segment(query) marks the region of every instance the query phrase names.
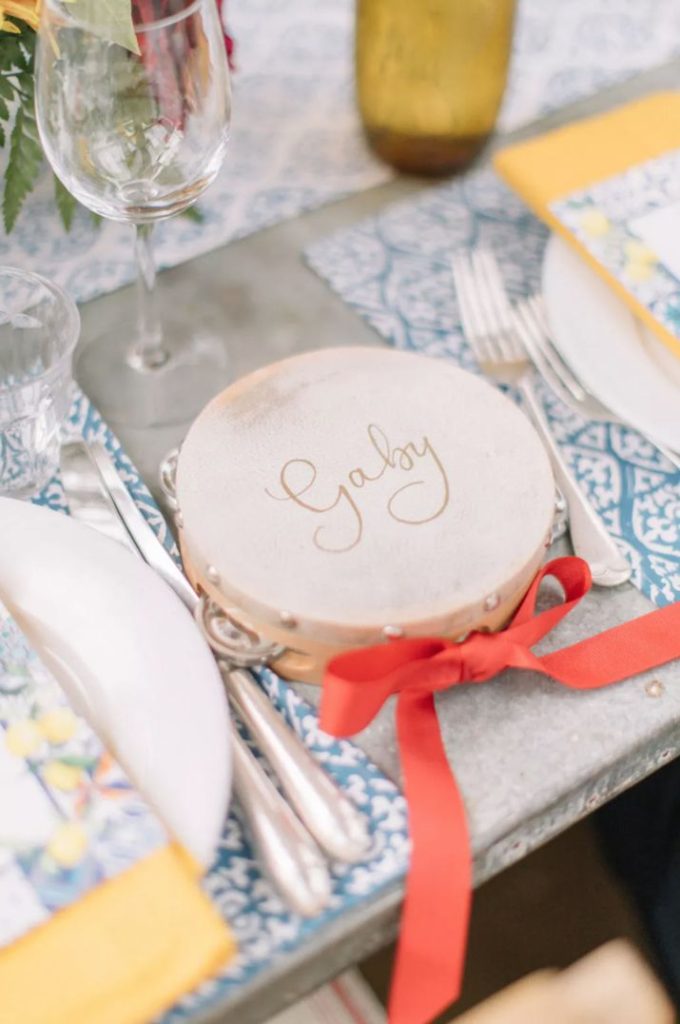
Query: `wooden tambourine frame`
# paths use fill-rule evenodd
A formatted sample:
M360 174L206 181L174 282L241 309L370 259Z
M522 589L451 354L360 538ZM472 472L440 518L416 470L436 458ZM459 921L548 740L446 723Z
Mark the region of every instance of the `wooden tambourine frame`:
M307 638L283 624L278 628L270 623L247 620L239 609L225 606L223 597L216 586L210 583L206 575L200 576L195 572L183 545L181 545L185 567L192 585L203 597L199 612L199 622L211 646L219 654L237 667L254 667L267 665L284 678L306 682L321 683L325 665L335 656L356 645L323 644ZM494 632L502 628L511 618L543 561L545 543L515 587L508 589L496 608L481 615L474 625L445 637L458 641L466 638L472 630ZM417 635L405 629L387 624L375 638L375 644L406 635ZM429 635L434 631L425 631L422 635Z

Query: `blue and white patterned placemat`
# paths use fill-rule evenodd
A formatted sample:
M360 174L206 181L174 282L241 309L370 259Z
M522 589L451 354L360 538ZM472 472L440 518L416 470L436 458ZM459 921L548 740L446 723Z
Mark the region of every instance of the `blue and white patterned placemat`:
M226 997L284 954L309 941L331 921L377 893L406 873L409 847L405 798L353 742L336 740L320 731L316 711L272 672L261 672L261 682L269 696L320 762L367 816L373 842L368 858L361 865L333 865L333 895L330 909L310 922L289 913L259 869L236 810L233 806L225 825L217 857L204 882L205 889L231 927L239 947L239 955L224 973L202 985L163 1017L163 1024L179 1024ZM135 501L167 548L176 555L173 539L162 514L139 475L104 422L85 397L80 394L74 399L68 432L75 437L102 441L108 448ZM60 482L55 477L37 501L63 513L68 511Z
M491 247L500 260L508 290L516 299L538 289L547 230L491 170L483 170L388 208L385 212L312 246L306 254L309 264L392 345L454 360L467 369L478 369L463 337L451 271L452 251L481 244ZM631 561L636 585L657 605L680 600L680 477L658 451L633 430L600 422L589 422L570 411L544 388L541 392L554 433L590 500Z
M237 41L233 133L223 171L199 205L205 220L199 225L180 216L159 226L156 236L157 265L171 267L307 210L388 180L393 173L373 157L363 141L354 99L352 34L355 0L227 0L228 23ZM518 24L508 89L499 124L504 131L680 54L680 4L664 0L519 0ZM109 222L94 227L87 213L79 215L70 234L65 233L55 212L51 178L47 175L30 198L11 237L0 237L0 262L45 274L63 287L80 303L132 281L135 272L130 228Z

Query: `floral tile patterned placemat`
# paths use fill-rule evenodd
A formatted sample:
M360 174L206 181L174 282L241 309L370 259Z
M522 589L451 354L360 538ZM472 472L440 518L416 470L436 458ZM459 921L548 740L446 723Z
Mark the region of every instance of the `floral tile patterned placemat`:
M159 267L173 266L308 210L387 181L393 173L372 156L363 141L354 102L352 41L354 0L227 0L229 26L237 41L233 132L224 168L199 205L205 220L199 225L179 216L157 228L156 254ZM506 130L680 54L680 4L661 0L520 0L514 58L499 127ZM13 234L0 240L0 262L43 273L61 285L79 302L120 287L135 278L130 228L108 221L95 228L86 212L78 216L70 234L65 234L54 208L51 179L47 174L35 194L31 196Z
M168 841L165 830L91 729L71 710L65 696L4 606L0 603L0 948L9 944L92 890L96 885L119 874Z
M319 731L317 712L282 680L267 670L260 674L260 680L269 697L329 773L366 815L373 841L366 860L358 865L332 865L333 894L330 908L314 920L305 920L289 912L261 873L235 806L230 810L214 864L204 879L204 888L229 923L240 952L223 974L205 983L164 1016L162 1024L179 1024L227 997L286 954L313 940L327 925L357 905L367 901L404 876L408 862L409 844L405 801L399 790L353 742L337 740ZM72 436L101 441L107 446L134 500L168 550L177 555L171 533L157 505L111 431L85 397L77 393L73 404L67 433ZM37 501L60 512L68 512L59 477L52 480Z
M539 289L547 230L491 170L484 170L387 208L378 216L362 222L312 246L306 254L309 263L339 295L393 345L452 360L473 371L478 371L463 335L451 272L452 252L481 244L492 248L500 262L509 292L517 299ZM633 430L602 422L588 422L569 410L544 387L540 391L556 438L591 502L632 563L635 584L654 602L660 606L680 599L680 477L654 447Z

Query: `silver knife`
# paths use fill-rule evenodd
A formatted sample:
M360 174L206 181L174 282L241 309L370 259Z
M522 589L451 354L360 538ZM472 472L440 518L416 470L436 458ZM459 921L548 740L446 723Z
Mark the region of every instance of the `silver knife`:
M326 863L315 841L270 780L235 728L231 727L235 792L252 834L262 865L288 907L302 916L314 917L329 905L331 894L330 877ZM99 531L120 541L138 557L145 558L123 523L117 509L102 480L86 445L81 442L69 442L62 446L60 457L62 481L72 515ZM177 580L183 580L193 601L196 595L177 569ZM163 550L148 526L157 546Z
M231 668L219 662L230 698L274 770L289 801L323 850L334 859L352 863L366 856L370 841L364 818L345 794L332 782L301 740L272 705L249 671ZM74 442L76 449L66 459L73 457L82 472L82 455L86 455L96 467L106 490L132 540L147 563L163 577L193 614L198 604L198 597L186 578L143 518L103 445Z

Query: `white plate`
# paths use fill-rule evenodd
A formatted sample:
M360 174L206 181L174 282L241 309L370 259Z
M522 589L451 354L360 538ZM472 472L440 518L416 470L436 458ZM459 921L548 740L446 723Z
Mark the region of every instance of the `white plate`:
M680 451L680 363L651 332L642 325L615 294L566 242L553 235L548 244L543 267L543 292L554 343L588 390L612 410L617 416L673 450Z
M201 864L207 866L213 858L225 819L231 784L228 707L219 671L193 620L175 594L141 560L93 529L56 512L14 500L0 498L0 597L60 682L73 704L87 719L170 830Z

